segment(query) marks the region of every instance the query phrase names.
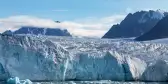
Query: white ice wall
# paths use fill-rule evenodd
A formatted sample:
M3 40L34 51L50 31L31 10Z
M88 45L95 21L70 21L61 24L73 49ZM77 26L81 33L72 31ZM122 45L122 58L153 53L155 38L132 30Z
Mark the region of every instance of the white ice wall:
M6 79L10 77L14 77L16 76L21 79L40 80L113 80L117 81L132 80L155 81L167 81L168 77L168 65L167 61L168 59L167 55L168 45L164 44L153 43L145 42L132 42L124 40L111 40L89 39L79 39L75 38L75 40L71 38L58 38L53 41L53 39L49 39L45 37L27 36L0 36L0 79Z

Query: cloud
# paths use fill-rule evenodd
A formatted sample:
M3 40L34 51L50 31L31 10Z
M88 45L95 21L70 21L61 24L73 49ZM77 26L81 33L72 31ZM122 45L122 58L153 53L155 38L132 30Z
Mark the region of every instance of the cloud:
M56 9L58 10L53 10L51 11L58 12L66 12L70 10L60 10Z
M20 16L13 16L5 18L0 18L0 32L2 32L6 30L15 30L21 27L22 26L32 26L39 27L50 28L54 28L67 29L71 34L79 36L84 36L97 37L101 37L108 31L111 26L115 24L120 23L120 21L126 16L124 15L114 15L107 17L98 18L94 17L90 17L82 19L79 19L71 21L64 21L60 23L56 23L55 21L48 19L44 19L32 16L22 15L18 15Z
M43 19L31 16L19 15L21 16L13 16L5 18L0 18L0 31L3 32L5 30L10 30L8 29L13 30L15 30L21 27L22 26L30 26L45 27L52 27L50 28L56 27L56 26L55 22L49 19Z
M120 23L125 17L127 15L113 15L111 16L99 18L97 17L98 18L94 17L90 17L83 19L74 20L74 22L81 24L83 24L83 28L88 29L92 30L90 29L97 30L106 30L107 31L112 25Z

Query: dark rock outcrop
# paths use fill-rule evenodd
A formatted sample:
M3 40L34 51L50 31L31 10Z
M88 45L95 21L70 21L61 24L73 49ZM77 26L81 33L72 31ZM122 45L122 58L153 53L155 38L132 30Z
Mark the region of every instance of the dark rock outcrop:
M134 40L140 41L153 40L155 39L168 38L168 16L166 16L166 17L162 19L162 20L158 22L156 26L155 26L148 32L139 37L138 37Z
M131 13L127 15L125 19L119 24L115 25L114 24L111 28L102 38L122 38L137 37L144 34L145 33L154 27L161 19L167 15L168 15L168 13L167 12L163 12L159 10L155 11L149 10L151 11L143 11L137 12L133 14L131 14Z
M9 30L6 31L2 34L9 34L7 35L18 34L27 34L40 35L55 36L71 36L71 35L66 29L62 30L58 28L47 28L35 27L29 26L25 26L23 27L22 27L19 29L13 32Z

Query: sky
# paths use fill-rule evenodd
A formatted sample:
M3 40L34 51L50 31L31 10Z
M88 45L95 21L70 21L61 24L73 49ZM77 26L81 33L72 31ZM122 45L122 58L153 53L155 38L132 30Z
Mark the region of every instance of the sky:
M22 26L28 26L26 25L35 26L45 27L58 28L67 29L71 34L79 36L101 37L109 30L112 25L119 23L123 20L128 13L133 13L137 11L144 10L148 10L150 9L155 10L160 9L164 10L168 10L168 5L167 7L168 0L0 0L0 32L2 32L6 30L15 30L21 27ZM60 24L53 22L56 21L61 21L61 23Z

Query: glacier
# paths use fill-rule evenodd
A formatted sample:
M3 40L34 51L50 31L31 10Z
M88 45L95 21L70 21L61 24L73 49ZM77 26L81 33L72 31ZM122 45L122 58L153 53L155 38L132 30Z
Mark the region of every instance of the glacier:
M1 55L0 61L1 65L1 69L0 73L3 74L0 76L2 80L10 77L18 77L22 79L38 80L62 80L63 78L63 74L65 70L65 66L64 68L66 62L69 58L68 51L58 45L56 45L53 43L51 41L36 37L18 36L11 36L5 35L7 36L1 36L0 39L0 57Z
M135 41L131 38L125 39L107 39L89 38L67 37L46 36L24 35L15 35L11 36L7 35L0 35L0 79L3 80L13 77L18 77L21 79L29 79L32 81L92 81L100 80L123 81L168 81L168 44L164 43L159 43L159 41L155 42L156 41L149 41L141 42Z

